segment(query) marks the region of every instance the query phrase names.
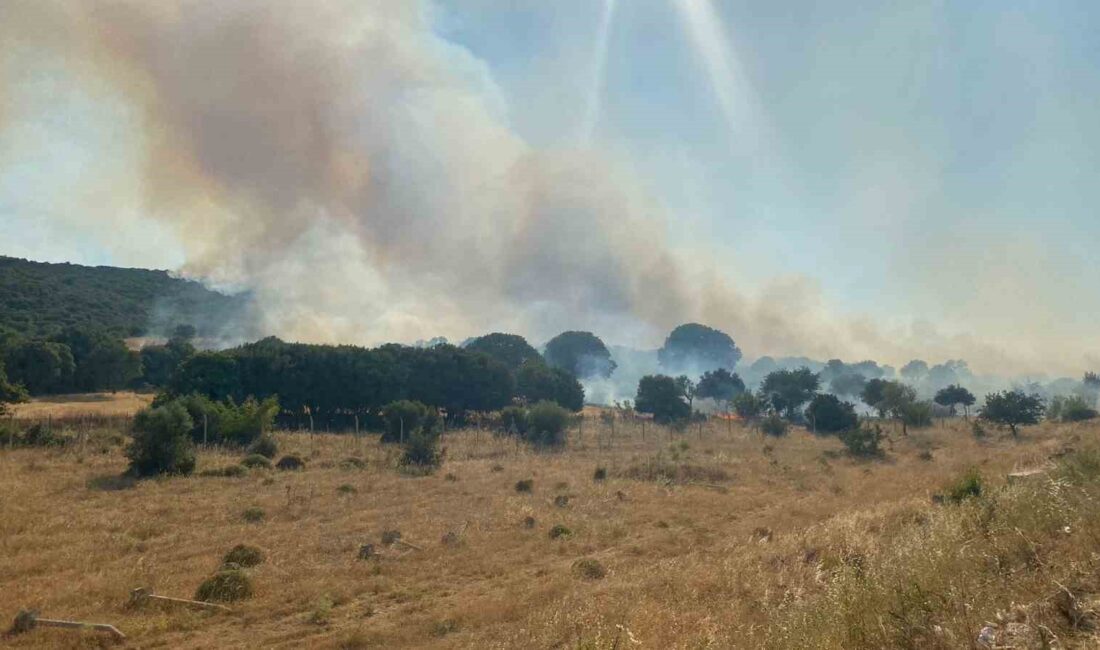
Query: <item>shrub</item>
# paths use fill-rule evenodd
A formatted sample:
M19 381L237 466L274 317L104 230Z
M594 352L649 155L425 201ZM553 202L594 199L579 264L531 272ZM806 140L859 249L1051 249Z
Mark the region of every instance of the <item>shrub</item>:
M228 477L233 478L243 476L247 474L247 469L243 466L238 464L219 468L205 470L200 473L201 476L210 477Z
M853 404L842 401L834 395L828 394L819 394L812 399L804 414L811 424L815 433L832 434L856 428L858 424L858 418Z
M238 406L234 406L231 401L221 416L220 427L221 436L224 442L244 446L252 444L264 435L271 427L275 417L279 411L279 405L277 399L272 396L260 402L253 398L248 399ZM273 451L269 457L273 457L277 452Z
M779 437L787 434L789 426L787 422L777 413L771 413L761 421L760 428L763 433L775 437Z
M982 496L984 486L982 477L976 468L971 468L958 480L955 483L948 487L943 497L946 502L958 504L968 499Z
M414 467L423 470L430 470L438 467L442 462L442 455L438 448L439 442L439 434L433 431L420 429L409 434L407 431L400 464L405 467Z
M385 428L381 441L385 443L399 443L403 438L408 439L416 430L423 430L434 433L441 423L436 410L420 402L407 400L388 403L383 409Z
M229 551L223 558L223 563L228 564L235 564L243 568L250 568L258 565L264 562L265 558L264 554L261 549L250 545L239 544Z
M514 487L515 491L519 493L531 493L533 490L533 479L524 479L517 482Z
M561 524L555 524L550 530L548 534L550 539L558 539L571 537L573 533L569 528Z
M559 447L565 444L566 430L570 417L569 411L554 402L544 400L533 406L528 413L528 430L525 437L530 443L537 447Z
M838 434L840 439L852 456L865 458L881 456L882 452L880 444L883 435L880 427L876 424L872 427L861 426Z
M899 407L899 415L903 422L908 427L921 428L931 426L933 421L932 417L933 411L931 402L925 401L909 401Z
M602 467L597 467L594 472L593 476L593 480L597 481L601 481L606 480L607 476L607 472L606 468Z
M243 511L242 516L243 520L250 523L257 523L261 522L266 518L266 514L264 510L258 507L249 507Z
M272 460L278 453L278 446L276 441L272 435L262 435L252 442L247 451L251 454L262 456Z
M1096 409L1090 407L1084 398L1075 395L1065 399L1060 406L1060 419L1064 422L1077 422L1091 420L1097 418L1099 414ZM1053 404L1050 410L1054 410Z
M982 439L986 437L987 433L985 429L979 421L975 420L972 424L972 433L976 439Z
M500 432L508 434L514 433L523 436L527 433L529 424L528 413L524 407L518 406L508 406L501 410L499 415L500 419Z
M194 469L196 461L194 448L189 437L192 421L185 408L176 401L164 406L146 409L138 413L134 421L131 443L126 452L130 461L129 472L137 476L150 476L160 474L190 474Z
M262 468L263 469L272 469L272 464L268 457L258 454L252 454L242 459L240 463L243 466L252 469Z
M275 465L276 469L286 471L294 471L303 469L305 467L305 463L303 459L296 455L286 455L279 460Z
M593 558L582 558L573 563L572 568L574 574L583 579L590 580L596 580L601 579L606 576L607 572L606 568L597 560Z
M253 588L250 577L242 570L236 569L221 570L205 580L198 588L195 595L196 600L207 602L232 602L251 598L253 594Z

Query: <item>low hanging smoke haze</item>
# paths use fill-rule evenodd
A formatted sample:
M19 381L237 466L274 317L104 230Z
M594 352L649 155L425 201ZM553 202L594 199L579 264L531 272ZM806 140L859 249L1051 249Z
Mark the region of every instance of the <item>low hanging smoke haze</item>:
M256 318L247 333L275 334L288 340L372 344L445 336L454 341L492 331L512 331L541 342L566 329L593 330L610 344L655 349L674 325L697 320L729 332L747 354L878 360L896 365L917 357L936 360L963 357L982 372L1080 372L1087 363L1042 340L1027 348L991 341L978 332L943 333L931 325L885 325L832 310L815 280L791 273L755 287L740 286L704 248L669 238L679 216L613 156L596 148L534 147L509 126L508 107L486 64L433 31L434 8L422 2L383 0L312 3L267 1L75 3L7 0L0 18L0 162L23 155L36 141L26 134L27 115L76 112L105 140L104 157L41 213L129 259L157 259L157 248L182 250L179 269L185 276L251 292ZM640 366L618 353L621 377Z

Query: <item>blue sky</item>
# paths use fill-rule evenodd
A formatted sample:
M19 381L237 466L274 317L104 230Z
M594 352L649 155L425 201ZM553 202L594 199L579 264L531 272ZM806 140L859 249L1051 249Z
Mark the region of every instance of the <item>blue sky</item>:
M988 333L1007 345L1056 340L1088 357L1099 346L1091 327L1100 317L1100 268L1093 255L1100 238L1100 124L1100 10L1095 3L1003 1L872 3L858 1L618 0L608 31L603 76L594 82L604 4L601 0L440 0L431 7L434 34L467 52L486 75L502 120L527 143L546 150L590 148L635 176L668 215L667 232L653 234L694 255L700 252L741 287L764 287L778 276L808 279L832 312L913 331L931 321L948 334ZM144 219L137 201L113 205L118 196L140 196L144 189L125 172L136 163L131 128L138 118L108 94L91 96L70 86L64 66L30 48L1 58L0 79L19 91L7 98L8 128L0 130L0 253L49 260L175 267L189 259L164 222ZM112 204L111 222L82 219L81 205ZM600 109L590 141L582 133L594 86ZM109 186L84 182L117 167Z
M1098 238L1100 74L1100 9L1088 2L867 3L863 2L716 2L718 14L751 85L738 91L753 95L769 133L765 164L746 156L725 122L702 66L670 1L624 0L618 4L610 45L598 140L629 159L691 231L727 254L749 276L795 270L819 278L828 296L851 309L916 311L939 306L923 293L964 288L978 276L974 261L954 259L969 248L1007 250L1021 237L1049 256L1041 270L1052 282L1061 277L1100 282L1100 269L1090 257ZM596 38L598 2L517 3L501 12L495 3L445 2L444 33L487 61L507 95L512 123L527 137L546 144L567 141L572 135L586 88L576 82ZM921 266L958 266L955 278L924 274ZM1097 315L1095 301L1088 300L1089 316Z

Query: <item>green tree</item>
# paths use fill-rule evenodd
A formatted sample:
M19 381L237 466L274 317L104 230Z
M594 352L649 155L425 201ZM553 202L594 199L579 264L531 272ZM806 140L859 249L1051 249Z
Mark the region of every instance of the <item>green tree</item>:
M4 363L0 363L0 416L8 414L8 404L25 402L28 398L27 392L21 385L10 383L3 364Z
M516 372L516 394L531 403L547 400L553 401L572 411L577 412L583 408L584 400L584 390L581 384L573 375L562 369L549 367L539 359L526 361Z
M159 474L190 474L194 469L196 461L194 447L189 436L193 423L186 409L177 400L160 407L146 409L138 413L133 424L132 441L126 452L130 462L130 472L137 476L151 476Z
M523 337L518 335L501 333L492 333L477 338L465 345L465 349L487 355L503 364L514 372L528 362L535 361L541 362L542 358L536 349L529 345Z
M671 372L696 372L700 370L726 369L731 371L741 359L742 353L730 336L722 331L696 323L689 323L678 326L671 332L658 352L658 358L662 369Z
M687 375L682 375L677 377L676 376L676 381L685 398L688 400L689 412L690 413L694 412L693 405L694 399L696 395L696 384Z
M937 392L934 398L935 403L951 409L953 415L957 406L962 405L964 408L965 417L969 418L969 407L973 405L976 401L975 397L970 391L958 384L952 384L941 389Z
M415 432L425 432L430 435L435 435L441 427L441 420L436 409L420 402L408 400L402 400L386 405L382 412L386 426L381 441L385 443L396 443L408 438Z
M580 379L595 377L609 378L617 366L604 343L591 332L569 331L558 335L548 342L543 356L550 366L564 369Z
M789 420L796 417L799 409L814 396L819 386L819 376L804 366L795 370L776 370L766 376L761 386L761 394L777 412L783 413Z
M63 392L72 386L75 367L73 355L65 344L39 339L31 339L19 341L7 348L4 355L4 361L12 381L23 385L31 395L36 395Z
M929 365L924 360L912 360L902 367L898 373L907 380L916 382L920 380L929 373Z
M164 387L168 385L173 375L182 363L194 356L197 351L187 338L172 338L164 345L157 345L147 346L141 349L140 353L142 365L142 379L145 384L158 387Z
M810 402L805 412L806 419L810 422L812 429L815 433L837 433L858 427L858 418L853 404L842 401L834 395L828 394L817 394Z
M979 412L979 418L997 424L1009 427L1013 436L1018 436L1017 426L1037 424L1045 411L1045 407L1041 398L1037 395L1031 395L1018 390L992 393L986 396L984 405Z
M554 402L545 400L536 404L529 409L527 416L527 426L524 436L534 447L545 448L554 448L564 446L569 420L569 412Z
M702 375L696 387L695 396L704 399L712 399L718 402L730 403L739 395L745 392L746 387L739 375L724 368L720 368L713 370L709 370Z
M763 413L766 408L766 404L763 399L752 393L747 391L737 396L733 401L733 406L736 413L742 418L748 421L753 421Z
M869 407L875 410L878 414L880 418L884 418L886 414L884 406L885 400L884 392L887 385L892 382L879 378L874 378L867 381L861 393L861 400Z
M191 357L181 364L170 380L171 391L177 395L198 394L217 401L241 396L241 384L237 360L229 354L214 352L202 352ZM254 394L266 396L273 393L266 391L255 391Z
M635 411L652 414L656 422L667 423L687 418L691 415L691 409L687 401L683 385L671 377L663 375L649 375L642 378L639 383L635 400Z

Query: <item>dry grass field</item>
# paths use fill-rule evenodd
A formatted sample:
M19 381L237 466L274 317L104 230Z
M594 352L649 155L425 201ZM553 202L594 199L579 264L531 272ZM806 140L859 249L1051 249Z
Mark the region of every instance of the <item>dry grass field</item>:
M0 451L0 615L10 620L21 608L35 608L48 617L112 623L128 635L126 647L171 648L969 648L987 621L1008 629L1010 619L1058 637L1053 647L1093 647L1085 604L1076 627L1056 605L1061 584L1083 603L1100 589L1100 509L1094 503L1100 466L1092 450L1100 425L1047 425L1025 429L1019 441L995 432L979 441L961 419L904 436L892 431L885 460L849 458L836 438L817 438L802 430L768 440L736 423L716 422L681 433L619 421L612 438L608 423L589 418L562 453L536 454L482 431L447 432L445 464L433 476L410 476L396 469L396 452L365 438L280 433L281 453L296 452L308 459L304 471L253 470L243 477L194 476L132 482L119 478L127 465L116 434L93 431L87 446ZM228 550L242 542L263 548L267 561L251 570L256 594L223 614L160 606L128 607L130 590L147 586L159 594L190 598ZM100 635L39 629L3 641L17 648L95 647L107 641ZM933 503L933 496L973 466L986 478L985 495L958 505ZM236 464L241 454L209 449L200 453L198 472ZM1006 486L1007 473L1050 466L1042 475ZM379 538L385 530L400 530L404 544L384 545ZM245 521L244 511L261 508L263 521ZM371 543L378 554L359 560L360 546ZM532 480L531 492L516 491L520 480ZM552 540L556 524L571 532ZM594 480L596 468L606 468L606 480Z
M48 418L77 420L82 417L110 417L131 416L151 403L155 395L148 393L138 393L126 391L111 393L93 393L66 395L56 395L36 397L26 403L12 405L13 416L18 419L44 420Z

